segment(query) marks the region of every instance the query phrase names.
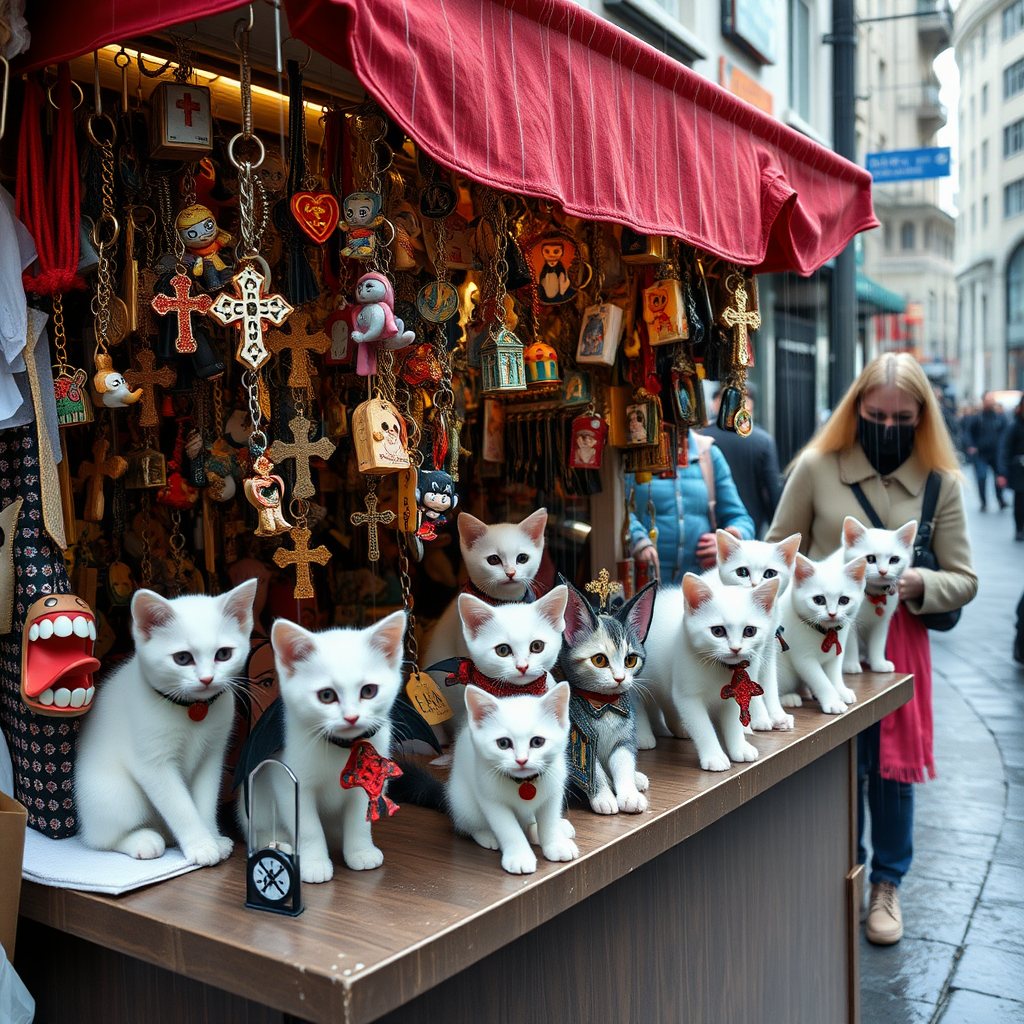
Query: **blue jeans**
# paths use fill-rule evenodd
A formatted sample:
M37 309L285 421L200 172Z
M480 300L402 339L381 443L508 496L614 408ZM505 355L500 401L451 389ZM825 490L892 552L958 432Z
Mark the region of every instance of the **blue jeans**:
M873 853L870 869L870 884L889 881L899 886L911 863L913 852L913 789L911 784L882 778L879 771L880 723L876 723L858 736L858 785L859 789L858 812L858 863L865 864L867 857L864 841L865 819L865 796L871 819L871 841Z

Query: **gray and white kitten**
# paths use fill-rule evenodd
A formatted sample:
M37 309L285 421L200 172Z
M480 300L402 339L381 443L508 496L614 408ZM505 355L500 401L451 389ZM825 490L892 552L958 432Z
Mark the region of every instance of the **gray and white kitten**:
M562 648L559 663L561 674L572 686L570 714L577 727L586 726L595 731L597 739L593 789L587 794L592 809L599 814L639 813L647 809L648 801L644 793L650 784L647 777L636 770L637 745L636 722L630 701L630 694L642 669L646 654L644 645L652 619L658 583L650 583L612 614L596 614L585 596L569 584ZM588 694L622 698L629 713L626 717L610 706L603 708L585 704Z

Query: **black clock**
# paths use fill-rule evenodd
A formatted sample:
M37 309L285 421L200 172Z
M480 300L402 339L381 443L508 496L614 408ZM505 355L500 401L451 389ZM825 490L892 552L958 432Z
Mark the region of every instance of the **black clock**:
M256 851L247 858L247 874L246 907L266 910L295 917L303 911L298 856L286 853L282 849L271 846Z

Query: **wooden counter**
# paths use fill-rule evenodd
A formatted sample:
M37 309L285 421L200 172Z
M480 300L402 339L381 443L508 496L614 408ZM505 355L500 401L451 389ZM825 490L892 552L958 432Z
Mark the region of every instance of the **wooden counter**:
M39 1002L38 1022L284 1022L481 1022L485 1024L539 1022L786 1021L856 1021L856 921L848 876L855 862L855 735L912 696L912 677L867 674L848 678L861 699L842 716L824 716L813 705L797 710L795 731L754 736L761 758L723 773L700 772L691 741L662 740L638 762L651 779L650 809L642 815L599 816L579 807L570 812L582 856L567 865L541 861L535 875L513 877L500 870L499 855L453 835L445 817L410 805L374 827L374 840L386 854L383 868L366 873L337 868L333 882L302 887L307 911L295 919L244 909L244 848L226 862L117 898L24 883L17 967Z

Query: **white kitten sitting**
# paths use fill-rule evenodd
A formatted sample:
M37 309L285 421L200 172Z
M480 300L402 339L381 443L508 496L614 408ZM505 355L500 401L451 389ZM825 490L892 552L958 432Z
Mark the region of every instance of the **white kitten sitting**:
M778 692L777 669L778 658L786 656L783 652L784 634L780 627L781 603L779 599L790 584L801 534L794 534L780 542L773 544L755 540L740 540L722 529L715 532L718 544L718 562L716 571L723 585L755 587L767 579L779 579L779 591L772 613L773 625L752 668L752 674L764 691L763 696L754 696L750 705L752 729L756 731L788 730L793 728L794 720L782 707Z
M135 593L131 608L135 655L98 688L92 712L85 718L78 744L75 789L83 842L92 848L118 851L139 859L160 858L168 843L177 843L188 860L201 865L213 865L231 854L232 840L217 833L216 815L223 763L234 719L232 691L244 674L253 623L252 607L258 581L249 579L223 596L188 595L169 601L146 589Z
M515 875L535 872L538 862L527 835L534 823L543 854L549 861L570 861L580 854L571 837L572 829L562 817L567 771L566 749L569 731L569 683L561 682L543 697L521 696L497 699L474 685L466 686L465 698L469 724L457 737L447 792L448 809L457 832L470 836L483 847L502 851L502 868Z
M687 572L680 587L661 588L655 605L653 620L645 645L648 657L641 676L673 736L692 736L703 770L728 771L731 762L754 761L759 753L745 738L741 716L752 695L761 691L745 669L755 664L766 637L774 643L773 609L780 582L774 577L752 589L728 586ZM646 750L656 745L645 700L636 702L639 747Z
M843 528L843 553L847 562L861 556L866 559L865 596L858 613L855 627L851 628L844 654L844 671L853 674L862 672L860 638L864 638L866 659L870 670L874 672L892 672L894 665L884 657L889 625L899 605L897 586L899 579L912 562L917 520L910 521L894 531L866 527L854 517L845 517Z
M362 740L371 764L389 756L392 742L391 709L400 690L406 614L399 610L366 629L333 629L314 634L287 620L276 620L271 635L284 711L285 743L275 756L289 766L299 780L299 852L301 881L315 883L331 880L334 870L328 848L340 849L346 866L356 871L377 868L383 863L383 853L372 843L371 820L378 817L376 806L370 807L368 793L360 787L343 788L340 779L351 758L359 755ZM292 784L277 771L273 776L277 820L290 820L294 798ZM244 832L248 826L243 793L239 795L238 814Z
M847 643L851 631L847 627L854 623L863 598L866 560L862 557L845 564L841 550L817 563L798 553L792 584L782 599L782 622L790 649L788 656L779 662L779 687L783 706L801 706L800 685L805 683L826 714L842 714L857 696L843 681L843 645Z

